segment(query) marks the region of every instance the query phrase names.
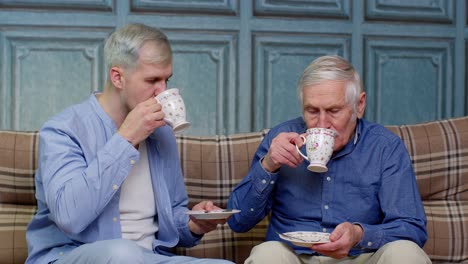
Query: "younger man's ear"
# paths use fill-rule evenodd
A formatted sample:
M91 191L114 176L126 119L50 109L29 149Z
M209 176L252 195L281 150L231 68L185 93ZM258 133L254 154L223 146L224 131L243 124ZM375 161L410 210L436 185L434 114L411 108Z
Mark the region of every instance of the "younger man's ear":
M122 88L123 74L123 72L121 68L117 67L112 67L109 73L110 79L114 87L118 88Z

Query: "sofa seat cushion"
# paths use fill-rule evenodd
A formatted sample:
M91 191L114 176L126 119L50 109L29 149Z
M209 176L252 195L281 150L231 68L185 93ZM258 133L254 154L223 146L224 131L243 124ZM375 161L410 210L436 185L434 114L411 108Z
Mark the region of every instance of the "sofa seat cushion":
M430 256L433 261L448 262L459 262L466 261L468 257L468 201L434 200L423 201L427 219L427 227L428 239L424 247L425 252Z
M0 263L24 263L28 253L25 234L27 225L29 223L36 211L36 206L28 205L2 204L0 206Z

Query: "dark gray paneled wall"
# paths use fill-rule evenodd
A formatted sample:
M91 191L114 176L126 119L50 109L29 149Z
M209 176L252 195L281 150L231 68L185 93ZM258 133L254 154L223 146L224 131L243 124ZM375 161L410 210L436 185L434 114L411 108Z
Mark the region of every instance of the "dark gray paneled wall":
M192 128L185 134L196 135L226 134L261 130L300 114L296 93L296 83L303 69L316 57L327 54L338 54L350 60L362 74L368 97L366 118L385 124L407 124L468 114L468 95L465 76L468 46L467 6L465 1L447 0L316 0L305 1L257 0L135 0L131 1L109 0L66 1L44 0L0 0L0 129L36 130L52 115L69 105L82 101L92 92L101 90L105 79L102 55L103 42L110 32L129 22L138 22L160 27L168 34L174 49L174 76L169 85L180 88L185 99Z

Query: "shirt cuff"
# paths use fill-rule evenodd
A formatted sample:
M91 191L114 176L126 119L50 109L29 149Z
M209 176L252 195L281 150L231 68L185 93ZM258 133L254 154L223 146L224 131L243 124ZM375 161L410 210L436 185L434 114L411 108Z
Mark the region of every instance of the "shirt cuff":
M360 225L363 230L363 235L361 241L356 244L354 248L367 249L378 249L380 246L382 239L383 235L381 230L380 230L375 226L373 226L361 223L354 223L352 224Z
M271 173L264 169L261 163L264 157L258 161L257 169L256 167L256 171L252 173L252 175L256 175L252 181L255 188L259 194L262 194L266 192L270 192L273 188L276 181L278 177L279 171L274 173Z

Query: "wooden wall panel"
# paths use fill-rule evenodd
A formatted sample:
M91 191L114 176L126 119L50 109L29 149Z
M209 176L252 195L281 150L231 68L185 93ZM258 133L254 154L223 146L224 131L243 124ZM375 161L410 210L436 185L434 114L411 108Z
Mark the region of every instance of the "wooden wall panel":
M88 0L84 1L80 0L69 0L65 1L43 0L39 1L35 0L2 0L0 3L0 8L15 9L37 9L49 11L56 10L74 10L72 11L81 10L104 11L113 11L114 1L112 0Z
M173 69L173 77L169 84L170 87L179 87L185 99L187 111L187 117L192 124L189 131L191 135L221 134L234 133L236 106L236 77L237 65L236 61L238 48L236 34L223 34L211 32L185 31L181 32L168 32L174 54Z
M451 99L454 93L453 88L453 40L445 39L427 41L426 39L408 39L400 40L385 38L376 38L368 37L366 41L367 60L365 66L367 89L368 108L372 110L367 112L366 117L384 124L405 123L413 123L438 119L453 116L451 104Z
M254 14L257 16L273 16L296 17L302 17L306 18L317 17L340 18L345 19L349 19L351 15L351 2L348 0L318 0L305 2L303 1L277 0L259 0L254 2Z
M107 34L86 34L86 37L64 31L53 32L51 31L43 32L37 31L11 31L6 33L5 40L6 55L2 63L9 74L4 76L5 82L10 84L9 89L5 89L2 98L2 110L8 113L2 123L15 130L33 130L38 128L52 115L70 105L83 100L89 96L91 92L100 90L103 85L102 43Z
M393 0L370 0L366 2L366 19L373 20L382 20L405 21L409 22L420 21L426 23L454 23L455 19L455 1L451 0L434 1L430 0L401 0L397 1Z
M255 49L254 54L255 79L254 86L254 109L255 123L254 130L258 130L266 127L270 127L286 120L299 116L302 112L298 104L297 91L297 82L302 72L312 60L320 56L330 54L336 54L350 59L350 41L349 36L343 36L305 35L301 36L282 34L269 34L257 33L253 36Z
M174 13L181 13L204 14L233 15L237 15L239 8L238 0L212 0L208 1L204 0L182 1L164 0L132 0L130 5L131 11L140 12Z

